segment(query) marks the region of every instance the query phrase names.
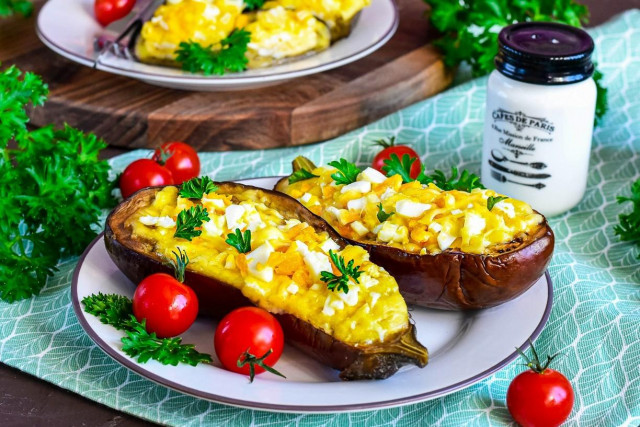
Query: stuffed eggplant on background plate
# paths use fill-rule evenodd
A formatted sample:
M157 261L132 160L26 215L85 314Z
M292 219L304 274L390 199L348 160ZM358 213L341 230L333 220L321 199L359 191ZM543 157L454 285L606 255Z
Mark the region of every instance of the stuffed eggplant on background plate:
M154 272L170 272L167 262L178 249L188 254L189 260L184 282L197 293L201 313L221 317L239 306L256 305L274 314L281 324L287 341L326 365L341 371L340 377L347 380L387 378L404 365L411 364L424 368L428 359L427 349L417 341L415 327L411 322L407 307L394 278L382 268L369 261L369 255L362 247L350 245L320 218L314 215L293 199L280 193L232 183L218 183L216 189L192 198L180 193L179 188L172 186L143 189L121 203L108 217L105 234L106 248L114 262L132 282L137 283ZM185 223L193 221L190 234L184 234ZM229 234L238 236L235 246L230 243Z
M488 308L509 301L529 289L544 272L553 254L554 236L544 217L524 202L504 197L482 187L468 191L439 189L433 182L425 184L397 174L388 177L370 167L362 171L344 160L344 171L336 169L340 162L331 162L336 166L317 167L306 158L300 157L293 162L293 174L279 181L275 189L295 198L311 211L325 220L346 240L367 250L373 262L387 269L398 282L402 294L408 303L426 307L459 310Z

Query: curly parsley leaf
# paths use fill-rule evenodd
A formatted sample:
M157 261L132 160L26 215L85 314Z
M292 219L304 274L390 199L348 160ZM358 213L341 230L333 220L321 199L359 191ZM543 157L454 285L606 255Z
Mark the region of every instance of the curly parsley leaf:
M237 249L239 253L247 253L251 251L251 231L247 229L244 233L238 228L236 228L235 233L228 234L227 238L226 243L233 247Z
M203 222L208 222L210 219L207 210L201 205L196 205L182 211L178 214L176 222L176 232L174 233L174 237L181 238L191 241L192 239L201 235L202 230L196 228L201 227Z
M378 210L377 217L380 223L381 223L389 219L395 212L386 213L383 208L382 204L381 202L378 206Z
M5 17L12 16L15 12L23 16L23 17L27 17L31 15L33 11L33 5L30 1L26 0L0 0L0 17Z
M418 178L419 181L424 184L433 183L439 188L444 191L456 190L470 192L476 188L484 189L485 188L480 181L480 178L476 175L464 170L458 179L458 169L452 166L451 171L451 177L447 178L443 171L437 170L431 175L427 176L422 173Z
M303 168L295 171L289 176L288 180L289 184L292 184L301 181L313 178L318 176L313 174L307 170Z
M338 255L332 250L329 251L330 258L334 266L340 271L341 275L337 276L331 272L322 271L320 280L326 283L329 290L333 291L337 290L338 292L343 291L346 295L349 291L349 286L348 286L350 278L359 283L359 278L362 273L360 270L360 266L354 266L354 260L351 260L345 265L344 257Z
M434 43L444 54L444 61L447 66L455 67L462 63L469 63L474 77L488 74L495 68L494 61L498 48L498 35L501 28L517 22L538 21L552 21L580 27L588 22L588 9L574 0L519 0L515 1L495 0L423 0L431 7L430 22L443 35ZM601 85L601 80L594 75L598 87L597 116L600 119L607 109L606 89Z
M201 199L205 195L214 192L218 190L218 188L212 180L207 176L197 177L183 183L179 192L180 197L185 198L197 199Z
M632 203L632 211L628 213L619 215L619 224L614 227L614 233L623 241L628 241L634 243L640 248L640 178L631 185L631 197L618 196L617 200L620 205L628 202ZM640 254L637 258L640 259Z
M504 200L508 199L508 197L504 196L500 196L492 197L494 196L489 196L487 200L487 208L490 212L496 204Z
M201 72L205 75L223 75L226 71L237 72L245 70L249 59L245 56L251 33L242 29L234 31L226 38L220 42L220 49L214 50L212 45L205 47L196 42L181 42L176 52L176 59L182 66L183 70L193 73Z
M395 175L400 175L404 183L415 181L410 175L411 168L413 163L418 159L407 154L403 154L402 159L400 159L396 153L392 153L389 158L384 160L384 165L381 170L385 173L388 178Z
M332 166L339 171L331 175L331 178L338 184L350 184L356 181L358 176L361 171L356 165L350 162L343 158L338 161L334 161L327 163Z
M259 9L264 5L265 1L266 0L245 0L244 3L245 7L244 11L249 11Z
M84 306L84 311L98 317L103 324L107 324L113 326L119 330L131 329L130 316L133 314L132 303L131 299L117 294L105 294L99 293L93 294L82 299L82 303Z

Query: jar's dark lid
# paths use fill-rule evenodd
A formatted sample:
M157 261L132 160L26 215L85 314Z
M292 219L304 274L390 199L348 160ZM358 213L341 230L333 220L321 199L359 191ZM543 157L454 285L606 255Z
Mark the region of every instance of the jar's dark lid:
M499 33L499 51L495 61L498 71L509 77L520 81L537 84L565 84L578 82L587 79L593 74L594 68L591 58L594 47L594 41L584 30L567 25L549 22L528 22L514 24L506 27Z

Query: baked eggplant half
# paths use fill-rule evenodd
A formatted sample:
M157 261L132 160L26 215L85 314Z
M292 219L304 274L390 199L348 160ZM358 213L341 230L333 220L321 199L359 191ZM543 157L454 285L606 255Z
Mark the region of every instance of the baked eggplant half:
M321 362L339 371L342 380L386 379L404 365L411 364L424 367L428 360L427 349L419 343L404 300L393 277L383 269L369 261L369 254L359 246L348 245L325 221L314 215L293 199L281 193L233 183L217 183L217 188L207 194L189 194L175 186L143 189L121 203L108 217L105 234L106 248L116 265L135 284L154 272L170 272L166 264L178 247L190 257L184 281L198 294L201 314L220 317L240 306L253 305L266 309L278 318L285 333L285 340Z
M399 174L388 177L370 167L362 171L354 170L354 182L337 183L334 178L339 172L333 167L317 167L306 158L299 157L293 163L294 174L279 181L275 189L295 198L312 212L326 220L340 235L352 244L361 246L369 252L371 261L385 268L396 278L402 294L408 303L425 307L454 310L468 310L492 307L513 299L531 287L544 272L551 258L554 245L554 235L545 218L524 202L501 196L491 190L476 188L469 192L456 190L444 191L432 183L425 185L417 181L404 182Z

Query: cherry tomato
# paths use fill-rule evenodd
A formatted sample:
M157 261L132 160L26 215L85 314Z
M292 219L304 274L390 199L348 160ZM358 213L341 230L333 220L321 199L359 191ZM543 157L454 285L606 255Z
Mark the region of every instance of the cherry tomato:
M98 22L103 26L105 26L126 16L131 12L137 0L95 0L94 9L95 16Z
M270 351L272 351L264 360L264 364L270 367L278 361L282 353L284 342L284 337L282 329L276 318L265 310L254 307L243 307L233 311L223 318L216 329L214 340L216 354L225 369L246 375L250 374L250 368L248 363L242 367L238 367L238 360L245 360L245 351L259 359ZM254 367L256 375L266 370L257 363Z
M123 198L126 198L140 189L152 186L158 186L175 184L171 172L167 169L150 159L140 159L133 162L127 166L120 178L119 184Z
M198 309L198 300L194 290L167 274L163 273L155 273L143 279L136 289L133 299L133 312L138 321L146 320L146 328L148 332L155 332L159 338L173 337L182 334L191 326L197 317Z
M523 427L553 427L561 425L570 415L574 401L574 393L570 382L562 373L547 367L548 361L545 366L541 366L534 348L534 359L526 364L532 368L521 373L513 379L507 391L507 407L515 421Z
M390 158L391 154L396 154L401 161L403 156L406 153L411 157L417 159L413 163L410 170L410 177L414 179L418 176L421 170L422 166L419 155L411 147L404 145L395 145L395 138L393 137L388 140L382 140L376 141L376 145L383 147L383 150L376 155L372 163L372 167L380 172L385 173L382 169L385 166L384 161Z
M185 143L181 142L167 142L154 152L153 160L166 167L172 174L176 185L185 182L200 175L200 161L197 153L192 147Z

